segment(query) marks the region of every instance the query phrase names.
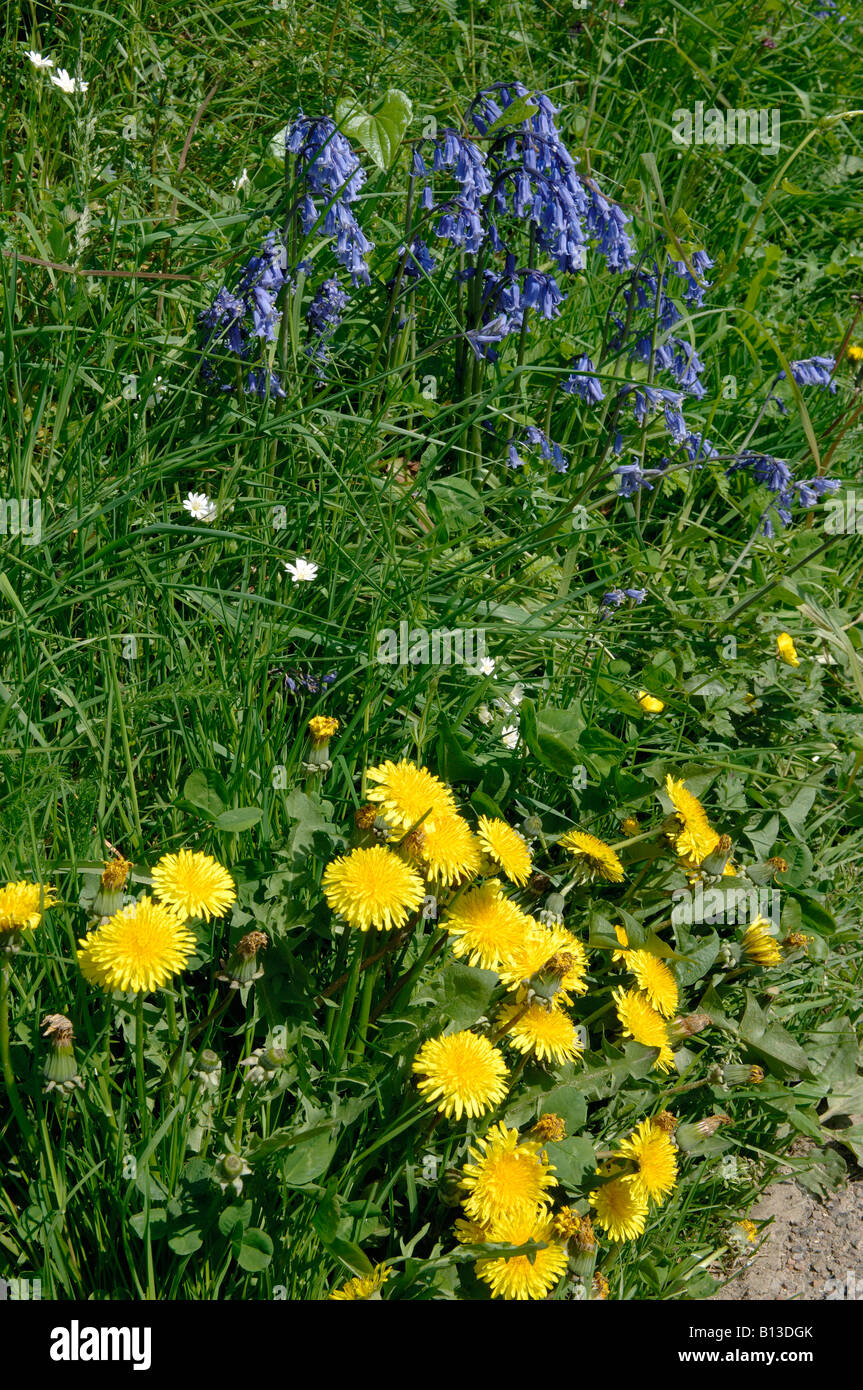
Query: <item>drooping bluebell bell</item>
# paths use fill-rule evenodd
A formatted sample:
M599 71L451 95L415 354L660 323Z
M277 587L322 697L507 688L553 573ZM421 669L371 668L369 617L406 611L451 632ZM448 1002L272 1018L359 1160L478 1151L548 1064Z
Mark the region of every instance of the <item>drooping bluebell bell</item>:
M807 359L790 362L792 378L798 386L818 386L829 389L831 394L835 394L837 386L833 376L835 369L835 358L831 356L817 356ZM778 375L780 379L784 379L786 374L783 369Z
M650 477L657 475L655 470L644 470L638 458L627 464L622 464L611 470L619 479L619 495L624 498L630 498L642 489L653 490L653 484L649 481Z
M594 364L588 355L582 354L574 359L571 365L573 369L571 374L562 384L560 389L566 393L577 395L588 404L593 405L599 404L604 398L604 393L599 379L595 374Z
M749 452L736 459L726 470L729 476L747 469L756 481L766 487L772 495L772 501L762 517L762 532L770 538L776 533L772 517L776 517L782 526L789 526L793 520L793 509L797 506L805 510L811 510L824 495L836 491L840 485L836 480L817 477L809 480L795 480L788 462L769 455Z
M235 388L235 372L230 360L232 355L250 369L246 381L246 391L265 397L270 382L270 395L285 395L277 376L260 369L262 362L261 348L255 341L274 341L281 314L277 307L278 294L288 282L283 244L275 231L266 237L259 253L251 257L242 269L236 289L232 292L225 287L217 294L211 306L199 315L198 321L202 339L201 372L205 382L229 392Z
M324 366L330 359L330 340L341 322L344 311L349 301L349 296L343 288L337 278L333 277L319 287L306 313L306 318L312 341L307 345L306 353L314 362L319 381L325 378Z
M510 441L507 447L507 458L509 466L513 468L524 466L524 460L518 452L518 448L532 450L539 449L540 455L545 461L550 461L557 472L562 473L567 472L568 462L560 445L549 439L545 432L536 426L530 425L525 429L517 447L515 441Z
M647 599L648 592L645 588L630 588L623 591L625 595L634 602L637 606L641 604Z
M705 250L696 250L690 258L689 266L685 260L669 261L669 267L673 273L684 280L686 285L683 295L685 302L694 307L700 307L703 303L705 291L712 286L705 280L705 272L714 265L714 261Z
M351 206L358 198L366 179L366 174L349 141L338 130L331 118L309 119L301 111L286 133L285 142L287 152L296 155L298 178L304 186L301 209L303 231L307 236L323 215L322 229L325 235L333 239L336 259L349 273L353 284L370 283L367 259L374 245L366 236Z

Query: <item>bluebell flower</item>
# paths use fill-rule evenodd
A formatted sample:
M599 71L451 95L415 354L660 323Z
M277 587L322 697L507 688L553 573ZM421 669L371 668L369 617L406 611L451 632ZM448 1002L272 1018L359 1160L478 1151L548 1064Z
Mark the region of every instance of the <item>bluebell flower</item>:
M641 489L653 490L653 485L648 480L648 476L655 476L654 471L644 472L638 459L630 463L621 465L612 470L619 479L619 496L626 498L631 497Z
M642 604L646 599L649 592L645 589L629 588L624 591L625 595L637 605Z
M594 365L589 356L584 354L575 358L571 364L573 369L572 374L562 383L561 390L569 394L578 395L582 400L591 405L599 404L605 397L599 380L595 373Z
M705 279L705 272L715 264L705 250L696 250L690 258L691 269L684 260L669 261L669 269L687 283L683 296L685 302L694 307L699 307L703 304L704 294L711 286Z
M351 207L357 199L366 180L366 175L350 143L338 130L331 118L309 119L301 111L286 133L286 150L296 156L298 177L305 185L301 206L301 221L304 234L308 235L323 214L323 232L335 242L334 253L340 264L349 272L353 284L370 284L367 258L374 245L365 235Z
M276 306L279 293L290 280L283 263L285 259L283 244L274 231L264 241L260 253L249 258L242 270L236 289L231 293L226 287L219 291L210 307L199 315L198 321L202 339L201 372L206 382L224 391L232 391L235 385L233 369L227 358L230 354L251 367L261 351L253 340L274 341L281 315ZM265 389L260 391L258 373L252 371L252 393L266 394ZM273 394L284 394L278 384Z
M809 359L794 361L790 363L792 376L798 386L818 386L829 389L832 395L836 392L837 387L832 375L835 369L835 358L830 356L816 356ZM786 375L783 369L779 374L779 379L784 379Z
M525 430L519 441L521 449L539 449L540 455L545 461L550 461L557 472L562 473L567 472L568 462L560 445L549 439L545 432L534 425L530 425ZM523 466L524 462L519 453L513 440L508 444L508 460L511 467Z

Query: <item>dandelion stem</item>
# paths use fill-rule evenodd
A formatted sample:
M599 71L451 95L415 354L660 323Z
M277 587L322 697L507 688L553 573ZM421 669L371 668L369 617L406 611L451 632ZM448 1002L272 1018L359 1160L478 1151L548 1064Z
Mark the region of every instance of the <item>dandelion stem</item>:
M10 1057L9 1000L11 977L11 966L7 959L3 964L0 976L0 1057L5 1085L12 1110L26 1144L30 1145L34 1132L20 1100Z

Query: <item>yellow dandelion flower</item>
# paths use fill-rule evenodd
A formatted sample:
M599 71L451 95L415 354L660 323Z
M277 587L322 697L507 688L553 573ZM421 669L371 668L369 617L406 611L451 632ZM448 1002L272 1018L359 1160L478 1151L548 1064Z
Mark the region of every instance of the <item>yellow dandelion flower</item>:
M651 1005L664 1017L672 1017L678 1010L678 986L672 971L666 963L649 951L639 949L626 952L626 967L635 977L639 987L647 997Z
M555 1215L553 1219L553 1227L555 1235L563 1241L573 1239L579 1234L582 1224L582 1218L574 1209L568 1206L563 1206Z
M610 882L621 882L624 877L623 865L614 850L598 838L588 833L572 830L560 838L559 844L571 853L574 857L581 881L585 882L595 878L601 878Z
M850 344L846 350L846 354L849 360L856 363L863 361L863 347L859 344Z
M393 1267L384 1264L375 1265L368 1275L358 1276L350 1280L339 1290L335 1291L328 1296L330 1301L368 1300L380 1298L380 1290L387 1280Z
M721 837L710 825L705 811L699 800L687 789L682 779L675 780L669 774L666 778L666 791L682 828L673 839L676 853L694 865L700 865L716 848Z
M554 1240L552 1220L545 1214L517 1212L502 1218L491 1227L489 1239L514 1246L535 1242L544 1246L531 1256L524 1255L477 1261L476 1272L490 1286L493 1297L520 1301L544 1299L560 1280L567 1267L567 1253L564 1245Z
M427 830L434 824L437 815L456 812L455 800L449 788L425 768L419 768L412 762L403 760L397 763L390 761L367 770L367 779L376 785L368 793L369 801L378 803L386 820L393 828L408 830L424 817L423 828Z
M519 1211L535 1214L538 1207L550 1205L552 1198L547 1189L557 1186L553 1167L542 1161L542 1145L534 1140L521 1140L517 1129L510 1129L502 1122L494 1126L469 1151L472 1161L464 1165L462 1184L467 1193L463 1208L469 1218L486 1226L497 1221L509 1213Z
M477 828L477 837L484 852L511 882L521 885L526 883L531 871L531 853L522 836L502 819L480 816Z
M25 880L7 882L0 892L0 933L34 929L39 925L43 912L55 904L56 899L54 895L55 891L51 886L31 883Z
M185 969L196 945L195 938L182 916L168 905L144 896L120 910L79 943L78 960L86 979L108 990L139 993L150 992L167 984L173 975Z
M338 719L328 716L314 716L308 720L308 729L314 743L328 740L336 734L340 726Z
M206 920L223 915L236 899L236 887L228 871L212 857L205 854L184 849L177 854L164 855L156 864L152 873L153 894L158 899L186 917L202 917Z
M674 1144L669 1134L648 1119L641 1122L632 1134L619 1144L618 1156L636 1164L637 1170L635 1174L627 1176L622 1179L638 1186L646 1198L660 1207L677 1182L677 1158Z
M570 934L562 928L544 926L526 914L521 914L521 934L514 948L497 968L503 982L512 989L527 981L540 972L559 951L567 949L563 943L570 940Z
M507 1069L503 1054L486 1038L468 1031L463 1031L427 1041L420 1049L413 1063L413 1070L425 1078L417 1083L428 1104L436 1104L437 1111L461 1121L462 1114L475 1119L501 1102L506 1094Z
M130 861L126 861L121 855L111 860L104 862L104 868L100 881L100 886L103 890L116 892L124 888L133 865Z
M624 818L622 822L622 828L625 834L629 836L636 836L640 828L637 818L630 816Z
M564 928L557 928L556 935L559 939L555 953L570 957L572 963L562 976L560 982L560 997L569 1003L571 994L581 995L587 993L588 985L585 978L588 968L588 955L582 943L570 932Z
M489 1240L488 1227L482 1223L458 1218L455 1223L454 1230L455 1238L459 1243L472 1245L485 1243Z
M351 926L363 931L371 929L390 930L402 927L410 915L424 900L424 886L422 880L399 856L382 845L355 850L334 860L325 870L322 881L325 897L329 906Z
M420 829L422 836L419 855L429 878L448 887L460 881L466 881L476 876L480 868L480 856L479 847L468 823L457 813L437 817L431 827L425 821Z
M666 1023L644 995L636 991L620 989L612 992L623 1034L644 1046L659 1048L659 1054L654 1064L656 1068L666 1071L673 1066L673 1056Z
M494 971L520 947L524 936L526 923L531 920L504 893L499 880L491 880L480 886L471 889L461 896L448 916L445 924L450 935L454 937L453 950L456 956L467 956L469 965Z
M759 916L744 932L742 944L744 956L760 966L769 967L781 964L783 957L779 943L769 930L769 925Z
M665 707L664 702L649 694L644 689L637 692L636 699L643 710L648 713L660 713Z
M648 1212L648 1203L643 1191L635 1184L620 1177L616 1177L591 1191L589 1201L594 1210L594 1219L612 1241L619 1242L635 1239L643 1233Z
M623 962L627 960L629 954L628 937L623 925L616 925L614 929L618 941L622 949L613 951L612 956L612 961L616 963Z
M520 1053L528 1055L533 1054L541 1061L548 1059L559 1064L576 1059L583 1050L583 1046L572 1020L559 1007L546 1008L541 1001L533 1001L525 1011L524 1004L517 1001L502 1008L499 1017L500 1028L506 1030L504 1036Z
M779 656L785 663L795 667L799 667L799 661L794 642L790 634L786 632L781 632L776 639L777 652Z

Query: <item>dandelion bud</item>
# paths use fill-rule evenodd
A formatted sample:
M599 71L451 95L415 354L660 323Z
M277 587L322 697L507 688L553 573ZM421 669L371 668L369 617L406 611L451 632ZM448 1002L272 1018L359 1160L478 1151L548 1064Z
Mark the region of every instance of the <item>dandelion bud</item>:
M776 875L788 872L788 862L780 856L775 856L747 867L746 874L751 881L759 885L763 885L772 882Z
M124 890L133 864L118 855L115 859L106 862L100 881L100 885L93 903L92 911L94 916L101 918L113 916L123 905Z
M310 745L305 759L302 764L303 770L310 775L323 775L331 770L332 764L329 755L329 741L339 730L339 720L326 716L315 716L308 721Z
M239 1065L250 1068L246 1075L247 1082L254 1085L261 1084L273 1078L285 1063L287 1056L285 1049L272 1045L268 1047L259 1047L252 1052L249 1057L241 1060Z
M713 1064L708 1069L706 1078L709 1084L723 1086L726 1080L727 1072L720 1064Z
M676 1131L675 1138L678 1145L684 1151L696 1150L703 1144L705 1140L710 1138L724 1125L732 1123L730 1117L721 1114L708 1116L698 1122L681 1124Z
M757 1084L764 1080L765 1073L759 1065L740 1064L728 1064L723 1068L725 1081L731 1086Z
M453 1208L459 1206L465 1199L465 1191L462 1174L458 1168L449 1167L443 1173L438 1184L437 1195L443 1205Z
M221 1060L216 1052L211 1049L203 1049L199 1055L191 1074L207 1089L214 1090L218 1089L222 1065Z
M532 976L529 982L529 999L535 998L549 1004L560 990L563 978L572 971L576 963L575 957L571 953L563 951L556 954L549 959L539 972Z
M547 926L562 926L564 921L565 897L559 893L551 893L546 900L544 908L537 913L537 918Z
M215 1168L215 1179L224 1192L230 1187L239 1196L242 1192L243 1178L252 1172L251 1168L241 1156L230 1152L222 1155L218 1158Z
M256 929L241 938L228 959L227 963L222 962L222 968L216 976L217 980L227 983L233 989L243 988L262 976L264 972L263 966L256 959L258 951L268 946L268 939L264 933Z
M564 1120L558 1115L551 1112L541 1115L531 1130L531 1134L536 1136L542 1142L560 1142L566 1137L566 1126Z
M523 820L521 828L524 836L529 840L533 840L540 836L542 832L542 821L537 815L529 815Z
M73 1027L71 1021L63 1014L51 1014L44 1018L40 1026L44 1029L43 1036L50 1040L50 1050L43 1067L44 1091L50 1092L56 1089L68 1094L77 1088L83 1088L83 1082L79 1075L73 1047Z
M783 958L781 948L771 932L767 923L759 916L745 931L742 942L742 953L750 962L767 968L780 964Z
M719 839L714 849L703 861L701 867L706 875L718 877L722 876L731 857L733 849L733 843L728 835L722 834Z
M528 885L529 891L538 895L542 895L548 892L552 887L551 879L546 875L535 871L531 876Z
M687 1016L678 1016L671 1021L668 1026L669 1036L671 1040L676 1042L694 1036L711 1025L712 1021L709 1015L702 1013L694 1013Z

